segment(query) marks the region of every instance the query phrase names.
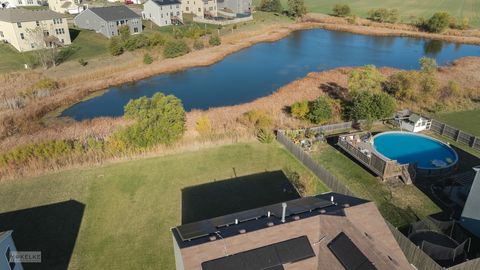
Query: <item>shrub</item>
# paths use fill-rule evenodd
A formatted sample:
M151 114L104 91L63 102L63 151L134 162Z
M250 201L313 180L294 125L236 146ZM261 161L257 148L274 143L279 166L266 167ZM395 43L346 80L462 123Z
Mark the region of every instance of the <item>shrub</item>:
M267 112L260 110L258 110L254 109L243 114L240 120L242 122L248 126L255 128L255 130L266 129L271 129L272 125L273 125L273 121L271 117Z
M277 12L279 13L283 11L283 8L281 4L280 0L262 0L260 3L259 9L260 11L269 12Z
M211 35L209 39L209 44L212 46L219 46L221 44L221 40L219 36L217 35Z
M465 15L462 21L461 28L463 30L469 29L470 27L469 22L469 18L466 16Z
M129 51L133 51L137 49L144 48L150 46L150 38L146 36L143 34L139 34L130 38L124 42L123 47L125 50Z
M59 64L64 62L70 58L76 51L80 48L73 44L72 45L65 47L64 47L55 55L55 59L54 60L56 64Z
M161 46L165 44L165 40L161 34L159 33L155 33L149 37L150 41L149 42L150 46Z
M310 103L309 108L309 114L308 112L307 117L312 123L319 124L324 124L329 121L332 117L332 107L331 102L328 97L324 96L322 96Z
M447 90L448 96L460 96L462 91L462 89L458 82L450 80L447 85Z
M204 44L203 40L199 39L196 39L193 44L193 48L196 50L200 50L204 48L205 45Z
M397 9L391 9L380 8L376 9L373 9L369 10L368 15L368 19L369 19L373 21L384 23L383 22L393 23L397 22L399 18L399 14Z
M120 37L122 41L125 41L129 39L131 35L129 27L127 25L123 25L118 28L119 34Z
M448 13L444 12L437 12L425 22L423 28L429 32L438 33L443 31L449 26L450 22L450 16Z
M291 105L291 107L290 111L292 116L301 119L306 119L306 117L309 112L309 106L308 101L300 101L302 102L297 102Z
M110 41L109 48L111 55L116 56L123 54L124 51L122 43L118 37L112 37Z
M78 61L81 66L85 66L89 63L87 61L82 58L78 60Z
M192 38L192 39L196 39L205 35L206 33L205 29L200 28L197 24L191 24L183 33L183 37Z
M143 62L145 64L151 64L153 63L153 59L151 55L147 53L145 55L144 53Z
M380 73L374 65L368 65L361 68L354 69L349 73L348 80L348 87L350 92L367 91L372 91L379 92L382 88L382 84L385 80L384 76Z
M345 4L336 4L333 8L333 15L341 17L349 16L351 11L349 5Z
M306 7L304 1L305 0L289 0L287 1L288 9L288 14L293 17L300 17L307 13L306 12Z
M170 40L172 41L168 41L165 45L164 52L164 56L167 58L173 58L181 56L186 54L190 52L190 49L184 40Z
M424 73L431 74L436 73L438 66L436 60L433 58L426 57L422 57L420 60L420 64L422 73Z
M211 128L212 129L210 120L207 115L203 115L197 119L195 129L196 127L197 132L202 135L205 135L211 132Z
M392 97L387 94L382 92L378 93L373 93L365 91L361 91L354 94L352 100L349 110L351 118L355 120L360 120L365 119L376 120L386 118L392 116L395 111L396 106L395 101Z
M55 90L59 88L59 83L56 81L52 79L48 78L44 78L36 82L33 87L36 90Z
M275 137L272 131L268 129L264 128L260 128L257 133L257 138L261 143L265 143L268 144L273 142L275 138Z
M419 77L417 71L401 71L397 73L392 75L388 79L384 84L384 90L391 95L397 98L404 100L416 100L416 94L418 81Z
M178 140L183 135L185 128L186 115L181 101L173 95L166 96L161 93L156 93L151 98L143 97L135 100L131 100L125 107L125 117L136 121L134 124L116 134L125 144L141 148L151 147L157 144L171 144Z

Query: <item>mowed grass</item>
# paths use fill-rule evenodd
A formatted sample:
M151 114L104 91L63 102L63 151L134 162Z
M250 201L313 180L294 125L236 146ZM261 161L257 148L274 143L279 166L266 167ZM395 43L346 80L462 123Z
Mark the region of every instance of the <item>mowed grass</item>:
M434 118L447 124L462 130L476 136L480 136L480 109L475 110L463 111L456 112L442 113L433 116Z
M30 53L21 53L17 51L14 47L8 44L6 44L0 43L0 72L7 72L9 71L23 69L25 63L29 63L28 62L27 60L29 56L28 54Z
M375 201L385 219L389 221L396 226L404 226L416 221L416 216L421 218L441 211L442 210L421 191L413 185L407 185L401 184L395 185L391 185L384 183L373 175L363 167L355 162L346 154L341 152L329 144L325 143L321 145L319 150L312 155L324 168L334 175L355 194L360 197Z
M87 169L76 169L39 177L1 183L0 188L0 213L39 206L73 199L85 205L85 209L69 268L69 269L175 269L170 228L181 224L182 210L182 189L196 185L203 184L239 176L279 170L287 167L305 175L313 176L292 156L277 143L267 145L258 143L247 143L216 147L190 152L162 157L145 159L113 164L107 166ZM237 194L247 192L264 194L266 198L274 194L265 190L271 188L272 184L264 186L246 187ZM320 193L328 190L316 180L311 193ZM204 194L206 198L217 196L230 196L230 194ZM238 193L234 190L230 190L232 197ZM35 235L42 232L31 232Z

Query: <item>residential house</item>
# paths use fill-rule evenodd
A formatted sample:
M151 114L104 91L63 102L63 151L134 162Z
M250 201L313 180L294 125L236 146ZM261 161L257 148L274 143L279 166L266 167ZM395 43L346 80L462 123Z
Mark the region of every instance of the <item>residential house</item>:
M81 28L93 30L104 35L108 38L119 35L119 28L122 26L128 26L131 34L141 33L143 31L142 24L142 17L122 4L121 6L99 7L86 9L74 18L74 24Z
M9 231L0 232L0 269L5 270L23 270L21 263L16 263L11 261L10 259L12 255L12 252L17 252L16 247L12 237L12 231L11 230Z
M412 269L391 231L374 203L361 199L335 193L326 193L316 196L300 198L285 202L182 225L172 229L174 252L177 270L225 270L296 269L300 270L309 269Z
M84 5L85 0L48 0L48 4L50 9L56 12L63 13L74 14L78 14L84 10L86 9L86 5Z
M4 3L6 8L12 8L24 6L40 6L44 5L44 0L7 0L3 1L0 1L0 3Z
M159 26L163 26L175 24L183 22L182 16L181 3L179 0L148 0L144 5L144 9L142 13L144 19L149 20L153 22Z
M181 0L182 12L192 14L197 17L204 18L208 18L217 17L217 0Z
M0 40L9 43L19 51L23 52L32 50L49 48L57 46L69 45L71 42L67 21L64 15L55 12L50 10L30 10L19 8L13 8L11 9L0 9Z
M217 0L218 7L218 11L220 12L224 12L234 14L237 16L240 15L250 15L252 11L252 0Z

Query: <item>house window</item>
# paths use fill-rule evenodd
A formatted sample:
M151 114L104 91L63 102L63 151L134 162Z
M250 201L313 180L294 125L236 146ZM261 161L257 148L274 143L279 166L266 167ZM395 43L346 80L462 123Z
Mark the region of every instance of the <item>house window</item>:
M198 12L201 12L201 8L198 8Z
M163 18L163 14L161 14L161 18Z
M33 5L31 4L33 4L33 0L27 0L27 4Z
M10 269L14 269L16 264L14 263L16 262L10 262L11 252L10 247L8 247L5 254L7 261L9 264Z
M2 37L3 39L4 35L2 31L1 30L0 33L0 37Z
M58 28L60 29L55 29L57 35L64 34L65 34L65 32L63 28Z
M173 16L173 12L171 12L170 14L171 18Z
M22 24L19 22L17 22L17 26L18 28L22 28Z
M134 33L138 33L138 28L136 27L134 27Z
M18 4L21 5L22 5L22 0L18 0Z
M23 41L25 38L23 33L20 33L20 36Z
M189 11L189 7L186 7L186 11Z
M34 49L35 47L34 43L31 43L31 48Z
M177 10L179 7L179 5L176 5ZM188 1L187 0L187 2L188 2Z
M180 14L179 10L178 12L177 10L177 16L181 15Z
M40 26L40 22L38 21L36 21L36 25L37 27Z

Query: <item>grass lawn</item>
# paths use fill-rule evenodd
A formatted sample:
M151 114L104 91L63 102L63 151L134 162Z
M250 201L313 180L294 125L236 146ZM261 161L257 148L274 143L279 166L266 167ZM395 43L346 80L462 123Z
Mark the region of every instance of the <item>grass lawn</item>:
M77 220L81 221L78 237L73 237L74 247L69 269L138 269L174 269L174 261L170 228L180 224L185 215L182 205L191 205L200 202L202 195L205 199L228 194L228 198L236 196L246 200L249 193L256 195L249 200L259 200L263 203L274 200L283 200L292 194L282 195L275 191L282 185L270 179L250 187L240 185L239 179L232 180L237 185L225 185L220 180L241 176L256 174L253 178L240 178L244 181L264 181L257 177L259 173L271 172L288 167L312 179L311 193L319 193L327 190L297 161L286 150L276 143L268 145L257 143L250 143L223 146L162 157L123 162L95 168L71 170L34 178L5 182L0 187L0 219L15 215L7 212L23 209L28 212L48 213L23 226L30 226L31 237L45 247L65 253L68 235L55 242L56 231L71 231L72 236L76 234L75 226L69 226L70 222ZM52 230L53 239L41 237L45 233L41 228ZM201 195L207 186L206 182L213 185L209 193ZM204 215L213 215L212 209L205 209ZM31 208L53 203L57 204L41 208ZM226 209L217 202L222 212ZM42 258L47 259L49 254L42 254ZM10 222L21 219L9 218ZM5 229L2 225L0 221L0 229Z
M353 192L359 196L376 202L383 216L395 226L402 226L410 223L416 221L415 215L421 218L434 213L440 212L442 210L422 192L413 185L405 185L401 184L395 185L391 185L384 183L366 170L366 169L355 162L348 156L327 143L322 143L319 150L312 154L313 158L341 181Z
M93 31L87 30L69 29L73 45L74 43L75 48L79 48L75 52L68 60L77 60L81 58L87 59L91 58L104 56L109 55L108 47L109 45L109 39L102 35Z
M480 109L475 110L444 113L441 113L433 116L434 118L447 124L462 130L476 136L480 136Z
M9 71L23 69L25 63L28 63L27 59L28 57L28 53L20 53L13 47L11 45L0 43L0 72L7 72Z

